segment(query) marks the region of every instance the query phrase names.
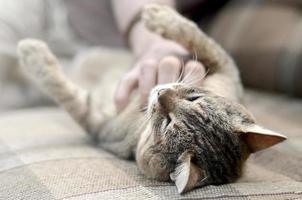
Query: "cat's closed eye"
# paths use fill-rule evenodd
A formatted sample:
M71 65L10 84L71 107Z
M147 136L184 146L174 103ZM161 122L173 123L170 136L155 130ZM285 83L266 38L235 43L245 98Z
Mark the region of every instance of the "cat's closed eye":
M172 120L170 116L171 115L167 115L165 122L165 127L167 128L171 122Z
M198 100L201 96L197 95L194 95L186 97L186 100L189 101L193 102L194 101Z
M171 115L167 115L165 119L162 121L161 130L164 132L167 130L172 121L171 117L169 116Z

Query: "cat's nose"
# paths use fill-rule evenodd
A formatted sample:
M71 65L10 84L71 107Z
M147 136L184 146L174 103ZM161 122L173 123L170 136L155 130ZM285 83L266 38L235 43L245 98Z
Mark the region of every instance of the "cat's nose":
M158 101L159 103L165 111L169 112L173 110L174 106L175 92L174 93L173 89L167 88L163 88L158 91Z
M163 94L166 89L167 88L161 88L163 89L159 89L157 93L158 97L159 96L162 94Z

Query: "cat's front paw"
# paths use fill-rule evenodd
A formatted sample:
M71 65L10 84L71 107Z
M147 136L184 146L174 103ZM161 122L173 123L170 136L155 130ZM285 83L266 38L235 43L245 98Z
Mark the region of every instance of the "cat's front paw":
M26 72L32 75L38 75L42 73L42 74L51 69L53 69L58 68L56 59L49 49L47 45L42 41L34 39L23 39L25 40L21 40L18 44L17 50L20 62Z
M165 6L162 6L154 4L148 4L150 5L146 5L143 10L142 17L147 27L151 30L161 35L165 34L166 28L166 26L170 26L171 24L175 23L174 19L175 15L172 9L169 8Z

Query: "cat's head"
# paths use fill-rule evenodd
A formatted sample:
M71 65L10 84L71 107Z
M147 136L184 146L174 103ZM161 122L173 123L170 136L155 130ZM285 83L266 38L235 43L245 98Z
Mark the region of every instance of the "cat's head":
M286 139L285 136L263 128L256 124L254 119L250 113L241 105L197 87L193 87L180 84L168 84L155 87L150 95L148 111L151 117L150 122L141 137L138 145L137 156L138 165L142 172L149 177L161 180L171 180L175 182L179 193L185 192L194 188L210 184L220 184L233 181L240 176L243 162L247 159L250 154L269 147Z

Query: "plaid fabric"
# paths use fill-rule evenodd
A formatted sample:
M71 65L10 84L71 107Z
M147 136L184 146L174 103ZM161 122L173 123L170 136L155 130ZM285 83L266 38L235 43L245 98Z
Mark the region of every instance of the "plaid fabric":
M247 1L233 0L224 8L218 14L211 23L211 27L208 32L233 55L239 66L242 73L243 82L247 85L253 87L261 88L273 91L279 91L302 97L302 79L299 77L302 72L302 1L296 0L278 0L274 1L266 0L251 0Z
M56 108L49 108L31 109L19 111L11 111L0 115L0 200L33 199L155 199L246 199L252 200L302 199L302 137L301 133L302 123L302 101L291 99L281 96L266 95L254 92L249 92L246 97L246 103L263 125L286 134L290 138L286 142L266 151L260 152L250 158L247 164L244 176L236 183L217 186L209 186L195 190L184 195L179 195L174 184L149 180L140 174L135 163L131 161L122 160L93 145L88 136L62 111Z

